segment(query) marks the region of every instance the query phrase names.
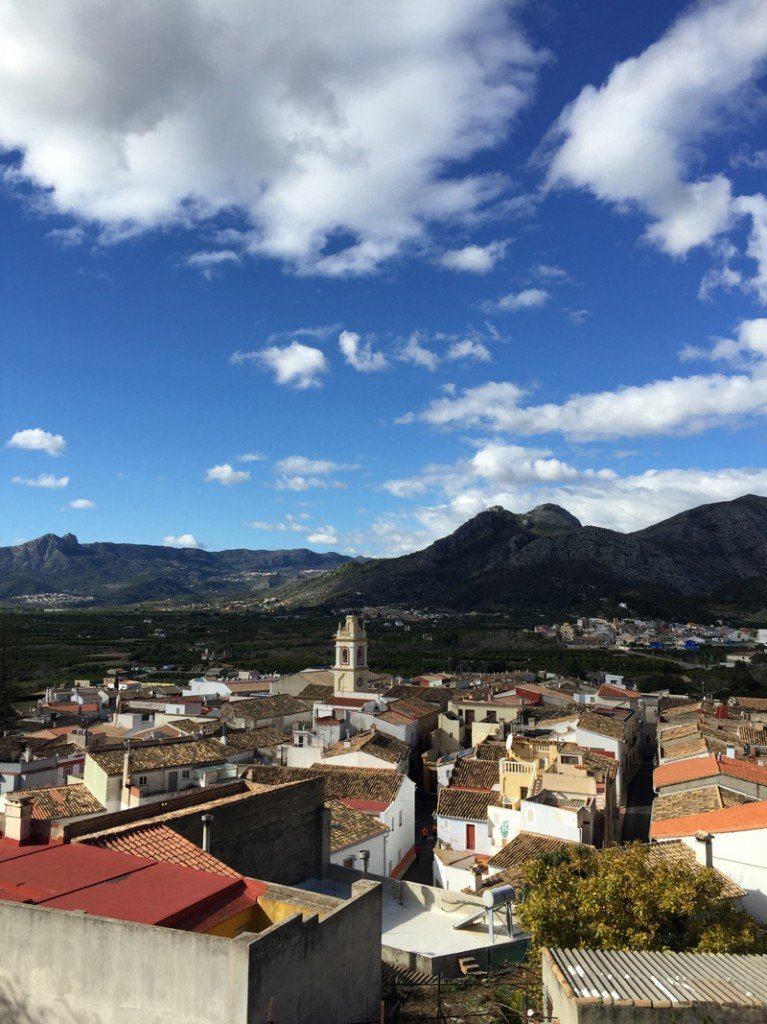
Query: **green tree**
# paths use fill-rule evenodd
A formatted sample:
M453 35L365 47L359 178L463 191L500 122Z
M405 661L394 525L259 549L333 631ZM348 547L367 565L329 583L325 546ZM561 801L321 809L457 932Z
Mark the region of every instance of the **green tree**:
M534 950L547 945L565 948L657 950L744 953L764 952L767 948L762 928L748 914L735 908L731 900L723 899L725 879L713 870L698 870L685 863L651 861L647 846L637 843L598 851L582 846L565 847L562 851L533 860L524 869L524 898L518 908L520 924L531 934Z
M18 717L14 704L18 697L18 688L16 676L16 671L18 648L16 636L14 617L8 612L0 612L0 729L6 729L14 725Z

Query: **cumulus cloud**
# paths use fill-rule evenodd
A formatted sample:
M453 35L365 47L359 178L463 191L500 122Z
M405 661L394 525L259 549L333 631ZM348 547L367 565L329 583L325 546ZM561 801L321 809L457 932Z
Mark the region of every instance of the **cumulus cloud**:
M718 339L710 351L688 346L681 353L683 359L704 357L743 365L745 372L729 374L718 373L666 379L594 393L575 395L562 403L523 404L527 392L513 382L490 382L433 400L421 413L407 413L395 422L404 424L420 420L437 427L452 429L480 427L527 436L558 433L576 441L698 432L725 423L736 425L748 417L767 415L767 319L742 321L737 330L735 339Z
M492 357L487 347L481 342L475 339L465 339L451 344L447 350L445 358L450 361L463 361L490 362Z
M235 352L230 359L233 364L238 365L249 361L263 366L272 371L278 384L292 386L299 390L322 386L320 377L329 371L329 365L323 351L296 341L284 346L272 345L261 350L248 352Z
M361 0L351 5L342 0L219 4L213 0L192 3L108 2L96 5L64 0L52 10L25 0L7 0L0 21L4 58L0 63L0 146L20 154L13 177L50 208L101 227L102 240L119 240L137 232L170 225L191 228L223 211L238 216L242 250L279 259L299 270L335 275L369 272L426 232L431 222L452 221L508 194L508 182L496 175L460 175L459 163L506 138L513 117L532 99L541 60L515 22L513 8L499 0L430 0L426 2ZM328 251L341 236L350 240L341 250Z
M97 508L94 502L88 499L79 498L70 501L68 507L74 510L91 510Z
M6 447L27 450L36 450L43 451L52 456L57 456L62 454L66 447L66 443L62 435L48 432L39 428L30 428L15 432L6 444Z
M541 308L550 300L550 293L544 289L538 288L528 288L521 291L509 293L496 300L489 300L481 304L480 308L486 313L501 312L515 312Z
M251 463L266 460L266 456L259 452L252 452L250 453L245 453L237 456L237 461L248 463Z
M396 360L424 368L432 372L436 370L440 362L440 358L435 352L423 345L418 332L414 332L404 341L399 344L396 354Z
M51 489L62 489L69 485L69 476L56 477L54 474L40 474L34 478L24 478L16 476L11 480L15 484L34 488Z
M338 543L338 536L335 530L332 526L324 526L308 534L306 538L309 543L321 544L325 545Z
M742 217L751 217L752 228L747 253L758 265L750 284L767 302L767 201L764 196L734 196L731 179L719 171L694 176L702 147L725 120L731 125L733 112L747 110L752 100L750 89L764 70L767 53L767 24L763 0L702 0L687 11L659 40L638 56L618 64L600 89L587 85L559 117L552 134L553 151L546 184L583 188L620 209L639 208L651 218L646 234L649 241L672 256L681 256L696 246L708 244Z
M163 539L163 545L166 546L182 548L198 548L201 546L193 533L184 533L178 536L170 535L166 535Z
M481 246L474 244L455 250L448 251L442 254L439 261L442 266L451 270L480 274L489 273L504 256L508 245L508 240L490 242L487 246Z
M373 351L371 341L362 341L360 335L351 331L342 331L339 337L339 348L348 364L358 371L363 373L376 372L384 369L389 365L385 355L379 351Z
M225 486L230 486L240 484L249 480L251 475L249 471L239 470L235 470L232 465L227 463L210 467L206 472L205 482L218 482Z

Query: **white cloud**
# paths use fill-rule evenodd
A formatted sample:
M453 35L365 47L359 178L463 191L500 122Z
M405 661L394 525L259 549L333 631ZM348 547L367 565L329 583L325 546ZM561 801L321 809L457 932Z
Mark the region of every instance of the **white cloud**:
M379 351L373 351L371 341L362 341L359 334L349 331L342 331L339 337L339 347L347 363L357 371L366 373L379 371L387 368L388 362L384 354Z
M556 265L545 264L541 263L532 268L531 272L534 277L544 280L555 281L567 281L569 277L568 271Z
M338 536L335 530L332 526L326 526L317 529L317 530L307 535L307 542L317 544L321 544L325 545L338 543Z
M231 358L231 362L236 365L249 361L261 364L272 371L278 384L292 386L299 390L322 386L320 377L329 371L329 365L323 352L319 349L294 341L284 346L273 345L258 351L246 352L235 352Z
M166 535L163 539L162 545L181 548L198 548L201 546L193 533L185 533L177 536L171 535Z
M74 510L91 510L97 508L94 502L88 499L79 498L70 501L68 507Z
M709 243L744 215L753 218L748 254L757 261L758 271L751 284L767 302L767 203L762 195L733 197L731 181L723 174L711 171L696 178L693 173L706 138L715 135L722 122L733 123L733 113L752 107L751 87L762 73L767 52L767 23L763 0L712 0L693 5L661 38L638 56L618 64L599 90L587 85L575 101L562 112L552 135L558 147L553 154L547 180L549 186L562 185L583 188L622 209L639 206L652 220L645 234L652 243L673 256L681 256L694 247Z
M235 470L230 463L225 463L209 468L206 472L205 482L218 482L226 486L236 485L248 481L251 475L249 471Z
M54 474L39 474L36 478L30 478L14 477L11 481L15 484L34 488L53 489L61 489L66 487L69 483L69 476L56 477Z
M45 237L55 242L63 248L73 248L82 244L86 237L84 229L78 225L65 228L54 229L46 233Z
M512 120L532 97L541 60L514 21L514 8L500 0L389 1L303 0L221 4L213 0L192 3L106 2L96 6L63 0L51 10L20 0L7 0L0 17L0 96L0 147L21 153L14 176L52 209L101 226L103 240L119 240L155 227L192 228L222 212L241 218L230 234L249 252L276 258L300 270L335 275L368 272L423 235L431 222L453 221L508 193L509 183L496 175L461 175L457 165L506 138ZM328 255L327 247L343 236L351 236L348 246Z
M489 300L481 304L482 311L486 313L499 312L516 312L524 310L537 309L543 307L550 298L549 292L540 288L528 288L516 293L510 293L496 300Z
M329 489L345 489L347 484L331 478L331 474L339 472L356 470L360 467L356 464L347 464L325 459L313 459L303 456L290 456L276 462L276 469L279 475L274 486L279 490L304 491L312 488Z
M459 249L446 252L441 256L439 261L442 266L450 270L468 272L478 274L489 273L504 256L508 245L508 240L490 242L487 246L481 246L474 244Z
M422 413L407 413L396 421L403 424L421 420L434 426L453 429L483 427L525 436L558 433L577 440L691 433L727 423L736 425L748 417L767 415L767 318L741 322L735 339L718 339L711 351L688 346L680 352L683 359L704 358L730 361L743 366L746 372L728 375L720 373L667 379L590 394L575 395L562 403L521 404L527 393L513 382L492 382L466 389L458 395L434 399Z
M267 460L264 454L257 452L252 452L250 453L245 453L237 456L237 461L248 463L258 462Z
M277 529L277 525L261 520L253 520L249 521L246 521L243 525L252 529L270 531Z
M227 265L240 264L241 258L238 253L230 249L228 250L216 250L198 251L187 256L183 261L186 266L199 270L206 279L210 280Z
M432 372L436 370L440 362L439 356L422 344L418 333L414 332L403 342L397 347L396 360L425 368Z
M491 362L491 354L487 347L480 341L473 339L465 339L452 343L449 347L446 353L445 358L450 361L456 361L471 360L479 362Z
M62 454L66 447L66 443L62 435L50 433L39 428L30 428L15 432L7 443L5 447L27 450L38 450L47 452L50 456L57 456Z

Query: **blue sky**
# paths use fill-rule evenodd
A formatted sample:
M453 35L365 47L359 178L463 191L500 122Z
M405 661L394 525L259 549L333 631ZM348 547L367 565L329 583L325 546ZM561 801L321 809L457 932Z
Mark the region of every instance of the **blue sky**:
M767 10L761 0L683 4L604 0L558 2L313 0L185 3L7 0L0 3L0 308L4 358L1 389L0 544L12 544L50 531L92 540L263 548L304 546L370 554L399 554L424 545L493 503L521 513L546 500L562 504L585 522L631 531L703 502L767 492L767 269L766 123Z

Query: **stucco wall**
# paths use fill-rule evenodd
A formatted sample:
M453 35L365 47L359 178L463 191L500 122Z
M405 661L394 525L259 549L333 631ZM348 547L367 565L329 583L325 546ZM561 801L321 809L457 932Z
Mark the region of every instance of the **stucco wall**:
M0 901L0 930L15 941L6 943L0 969L0 1024L124 1024L128 1019L156 1024L263 1024L271 1000L274 1019L299 1024L319 1024L331 1021L344 1024L373 1018L380 1001L380 888L372 882L355 883L351 900L341 904L321 921L316 916L302 922L300 913L258 934L227 939Z

